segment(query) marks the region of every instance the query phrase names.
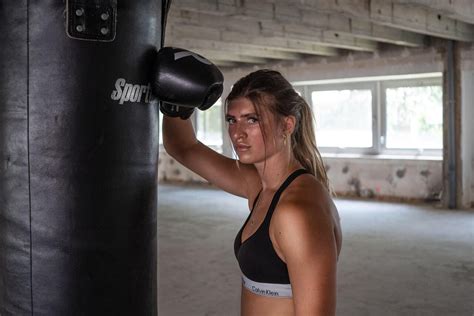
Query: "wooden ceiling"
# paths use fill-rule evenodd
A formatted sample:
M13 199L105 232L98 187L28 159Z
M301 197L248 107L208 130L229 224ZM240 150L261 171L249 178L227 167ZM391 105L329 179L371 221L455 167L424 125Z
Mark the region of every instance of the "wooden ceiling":
M299 60L311 56L335 56L347 54L352 51L375 52L383 47L388 48L393 46L410 47L421 47L429 45L431 38L439 38L465 42L474 42L474 0L271 0L172 0L166 28L165 45L186 48L203 55L219 65L232 67L247 64L263 64L276 60Z

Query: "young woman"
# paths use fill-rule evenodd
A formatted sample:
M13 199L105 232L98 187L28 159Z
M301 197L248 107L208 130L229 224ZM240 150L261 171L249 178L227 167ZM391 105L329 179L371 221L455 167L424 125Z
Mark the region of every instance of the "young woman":
M342 241L338 212L332 201L328 181L322 160L316 147L311 110L303 98L299 96L288 81L278 72L270 70L259 70L244 77L235 84L226 100L226 118L230 138L239 160L228 158L213 151L198 141L189 120L165 117L163 121L163 139L165 148L169 154L185 166L225 191L246 198L251 211L247 220L235 239L234 248L242 273L241 315L325 315L334 315L336 304L336 267Z

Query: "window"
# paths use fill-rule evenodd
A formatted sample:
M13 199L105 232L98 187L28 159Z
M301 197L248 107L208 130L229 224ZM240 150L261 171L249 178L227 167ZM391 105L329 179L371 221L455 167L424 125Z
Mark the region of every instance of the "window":
M159 113L159 145L162 145L163 143L163 136L162 129L163 119L163 115L160 110Z
M212 107L205 111L201 111L197 109L194 113L190 118L193 123L196 132L196 136L200 141L209 146L214 147L217 149L221 149L223 141L222 138L222 102L220 98ZM163 143L163 139L161 131L161 128L163 120L163 115L160 111L159 116L160 131L159 140L159 144L162 145Z
M390 87L385 89L386 118L386 149L400 149L407 148L421 151L429 149L442 149L442 134L443 130L442 126L442 87L437 85L407 87L406 86Z
M442 81L440 73L406 76L396 76L377 78L346 79L343 83L332 80L321 82L299 84L295 87L310 103L314 111L316 124L316 138L318 146L322 152L331 153L395 154L405 154L442 155L443 131Z
M209 146L213 146L218 148L222 147L223 142L222 133L222 100L218 99L212 107L205 111L196 111L196 130L197 138L203 143Z
M317 145L321 147L329 147L346 148L350 147L359 148L371 148L373 143L372 138L372 91L369 89L348 89L346 90L337 90L315 91L311 92L311 100L315 112Z

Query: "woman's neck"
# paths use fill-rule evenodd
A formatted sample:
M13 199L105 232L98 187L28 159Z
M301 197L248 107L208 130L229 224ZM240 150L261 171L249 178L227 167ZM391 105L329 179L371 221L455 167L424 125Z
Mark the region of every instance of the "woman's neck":
M293 156L287 157L279 157L276 155L271 157L260 163L256 163L255 166L260 176L263 191L268 190L274 191L278 189L278 188L289 175L294 171L304 167Z

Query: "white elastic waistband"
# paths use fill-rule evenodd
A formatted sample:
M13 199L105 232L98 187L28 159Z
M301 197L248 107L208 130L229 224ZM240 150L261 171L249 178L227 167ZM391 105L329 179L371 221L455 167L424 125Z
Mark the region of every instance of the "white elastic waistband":
M243 284L247 289L256 294L264 296L273 297L292 297L292 293L291 284L282 284L262 283L253 281L247 278L246 276L242 275L242 280Z

